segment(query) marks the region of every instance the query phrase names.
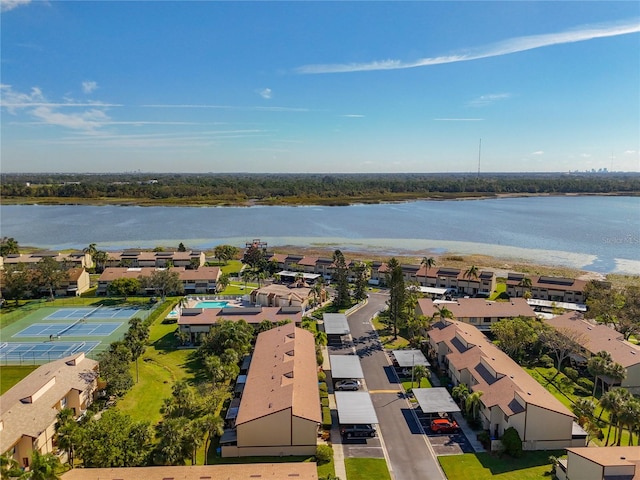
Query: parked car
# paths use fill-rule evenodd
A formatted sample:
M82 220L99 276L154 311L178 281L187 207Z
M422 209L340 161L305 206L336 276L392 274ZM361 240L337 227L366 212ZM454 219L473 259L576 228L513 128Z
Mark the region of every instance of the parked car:
M340 432L342 436L347 438L360 437L376 437L376 429L370 424L349 424L347 425L342 425L340 428Z
M451 420L446 418L439 418L441 419L436 419L431 422L430 428L432 432L437 433L453 433L459 431L459 426L455 420Z
M348 380L343 380L336 382L335 387L335 389L339 391L350 390L356 391L360 389L361 384L359 380L351 379L346 379Z

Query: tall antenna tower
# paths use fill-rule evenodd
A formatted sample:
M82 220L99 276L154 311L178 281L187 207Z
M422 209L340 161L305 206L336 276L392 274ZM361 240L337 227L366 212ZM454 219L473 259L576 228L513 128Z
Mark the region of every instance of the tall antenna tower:
M477 178L479 178L480 174L480 169L481 151L481 137L479 141L478 159L478 167Z

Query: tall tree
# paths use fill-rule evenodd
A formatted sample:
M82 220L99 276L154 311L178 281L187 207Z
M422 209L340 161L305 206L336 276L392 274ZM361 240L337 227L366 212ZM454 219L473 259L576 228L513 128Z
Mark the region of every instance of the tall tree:
M67 407L58 412L55 427L58 447L66 452L67 456L67 462L72 469L74 465L74 452L79 442L80 432L80 428L74 417L73 411Z
M30 269L23 263L18 263L16 264L9 264L4 267L4 271L0 272L3 282L3 294L6 299L15 301L16 307L19 303L19 300L24 298L29 289L32 275Z
M20 467L19 463L14 458L10 451L8 451L1 455L0 456L0 478L3 480L20 480L26 478L27 473L24 472Z
M136 384L139 380L138 358L144 353L149 337L149 329L140 318L134 317L129 322L129 328L124 338L124 342L131 352L133 360L135 361L136 369Z
M93 256L93 260L95 264L95 268L98 273L103 272L106 265L109 259L109 255L106 251L98 250Z
M141 281L135 278L122 277L115 279L109 283L107 289L107 293L111 296L120 296L124 298L124 301L126 301L128 297L136 294L140 291L141 287Z
M587 369L590 374L594 376L594 385L592 395L595 397L596 392L599 379L606 374L609 366L613 361L610 353L606 351L601 351L589 358L587 362ZM604 382L602 390L604 393Z
M0 240L0 256L4 257L10 255L15 255L19 254L19 245L17 241L12 237L2 237Z
M370 267L366 262L358 261L353 264L351 268L355 278L353 296L356 302L359 302L367 298L367 292L368 282Z
M133 380L129 369L129 365L132 360L132 356L131 352L124 342L120 341L111 343L109 350L103 352L98 355L100 375L107 383L106 391L112 395L120 396L127 392L133 385Z
M335 250L333 256L333 271L332 275L335 285L335 294L334 303L339 308L347 307L351 305L351 300L349 291L348 274L345 257L340 250Z
M499 347L515 360L520 360L524 352L524 350L533 345L538 341L541 328L536 328L539 322L521 317L517 317L512 319L503 319L498 322L492 324L490 328L498 343Z
M422 365L416 365L411 369L413 370L412 375L412 389L413 387L413 381L414 379L417 384L419 388L421 385L421 380L424 378L428 378L428 371L426 366Z
M184 244L185 243L180 242L177 248L177 251L180 252L186 252L187 250Z
M397 340L398 333L398 329L403 320L403 317L405 305L406 291L402 266L394 256L387 263L388 270L386 274L386 283L389 289L390 298L387 302L390 322L393 328L393 337Z
M467 414L472 420L476 420L482 404L481 399L483 392L481 391L475 391L467 396L465 402L465 409Z
M573 353L579 353L583 345L586 345L586 338L584 334L565 328L552 329L545 329L540 335L540 338L543 344L556 358L556 368L561 371L562 363Z
M177 295L182 295L184 292L184 286L179 276L178 272L170 268L162 269L153 271L149 277L142 277L142 283L146 286L155 290L162 297L163 301L168 294Z
M424 256L421 261L421 265L425 266L426 270L425 277L425 283L426 281L426 277L428 276L429 270L435 266L436 265L436 261L434 257L430 257Z
M53 299L56 291L64 281L68 279L68 274L60 268L60 264L54 259L50 257L43 257L40 261L35 264L35 271L34 273L39 287L48 291L51 299Z

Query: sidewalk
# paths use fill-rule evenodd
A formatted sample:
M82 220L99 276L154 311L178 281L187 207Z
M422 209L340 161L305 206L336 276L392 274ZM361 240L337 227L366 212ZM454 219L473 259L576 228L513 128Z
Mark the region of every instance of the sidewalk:
M336 404L334 394L329 394L329 404L331 411L332 425L330 438L332 445L334 457L334 461L335 475L342 480L347 480L346 470L344 462L344 454L342 444L342 438L340 434Z

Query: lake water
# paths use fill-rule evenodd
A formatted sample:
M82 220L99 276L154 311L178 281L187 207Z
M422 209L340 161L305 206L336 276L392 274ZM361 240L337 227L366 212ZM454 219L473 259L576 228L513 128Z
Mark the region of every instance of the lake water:
M367 250L384 255L422 255L446 253L481 254L553 265L562 265L603 273L621 273L640 274L640 197L564 196L452 201L422 201L402 203L335 207L308 206L304 207L147 207L125 206L56 206L22 205L0 206L1 235L15 238L20 244L58 250L84 247L95 242L100 250L116 250L131 247L152 248L159 245L174 246L181 242L191 249L209 249L222 243L243 247L246 241L258 238L273 246L295 245L339 248L346 252Z

